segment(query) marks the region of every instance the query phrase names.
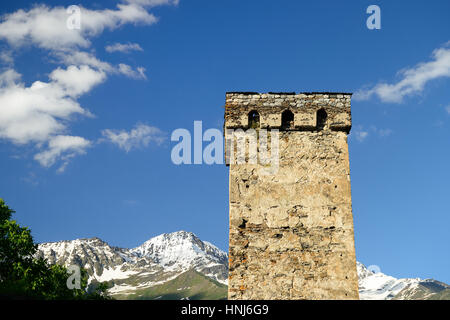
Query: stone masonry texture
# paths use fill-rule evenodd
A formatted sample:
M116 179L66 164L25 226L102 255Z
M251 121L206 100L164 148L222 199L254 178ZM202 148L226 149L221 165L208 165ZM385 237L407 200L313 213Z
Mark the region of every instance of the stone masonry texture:
M359 299L354 240L349 160L347 137L351 127L350 93L265 93L238 92L226 94L225 129L247 129L249 125L249 112L257 111L260 118L259 129L279 129L279 170L274 174L263 174L264 164L229 164L229 196L230 218L229 241L229 299ZM289 127L282 127L282 113L289 109L294 115L294 120ZM324 110L327 116L322 122L317 118Z

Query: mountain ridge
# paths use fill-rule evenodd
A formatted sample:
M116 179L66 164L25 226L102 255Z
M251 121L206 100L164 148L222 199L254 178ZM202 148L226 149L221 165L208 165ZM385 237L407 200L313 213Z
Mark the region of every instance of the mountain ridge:
M168 232L151 238L135 248L128 249L110 245L105 241L97 237L42 243L38 245L37 256L45 258L52 264L56 263L67 266L74 264L87 269L90 285L99 282L108 282L109 286L108 292L111 296L121 299L163 299L180 298L184 299L200 297L212 299L226 299L226 288L228 277L228 254L210 243L199 239L194 233L186 231ZM417 299L450 299L450 285L431 279L398 279L384 274L380 272L376 273L369 270L361 263L357 261L357 267L359 282L360 299L364 300ZM181 288L174 288L178 283L185 283ZM153 291L161 292L156 296Z

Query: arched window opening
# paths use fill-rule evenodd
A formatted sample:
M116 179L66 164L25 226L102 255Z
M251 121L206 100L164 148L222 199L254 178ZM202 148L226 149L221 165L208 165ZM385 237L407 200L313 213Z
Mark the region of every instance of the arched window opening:
M254 110L250 112L248 116L248 124L249 128L253 128L255 129L260 127L260 116L258 112Z
M326 112L323 108L317 111L317 130L321 130L325 127L327 119L327 114Z
M294 126L294 114L289 110L285 110L282 114L282 128L285 129L293 128Z

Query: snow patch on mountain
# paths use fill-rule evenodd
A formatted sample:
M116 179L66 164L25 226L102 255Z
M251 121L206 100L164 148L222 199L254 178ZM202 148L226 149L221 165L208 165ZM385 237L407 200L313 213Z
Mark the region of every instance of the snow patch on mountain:
M401 291L407 287L417 285L422 280L418 279L398 279L384 274L380 272L375 273L369 270L361 263L357 261L357 269L359 280L359 294L361 300L388 300L392 299Z
M126 279L133 275L140 273L137 271L129 270L125 271L121 270L120 266L117 267L111 268L107 268L103 269L103 271L101 275L96 275L95 279L100 282L115 280L120 279Z

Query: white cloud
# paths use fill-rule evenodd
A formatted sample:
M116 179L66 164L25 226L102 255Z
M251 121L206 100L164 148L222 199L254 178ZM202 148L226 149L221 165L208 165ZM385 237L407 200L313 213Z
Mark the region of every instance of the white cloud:
M36 81L28 87L19 81L21 76L11 68L0 75L0 138L7 139L16 144L25 144L31 142L41 143L49 140L53 135L58 134L66 130L66 122L75 114L90 116L89 112L81 107L75 99L80 95L90 90L105 79L101 71L96 71L86 66L77 67L72 66L66 69L56 69L51 73L49 82Z
M0 87L9 86L14 85L16 81L20 79L21 77L21 75L14 70L12 69L7 69L7 70L0 74Z
M106 29L113 30L127 23L152 25L157 22L157 18L143 7L152 7L165 4L177 4L177 1L127 1L126 3L118 4L116 9L92 10L80 7L81 29L69 29L66 22L70 16L65 7L56 7L52 8L44 5L37 6L29 10L19 10L13 13L4 15L1 19L0 28L0 39L8 42L11 48L8 52L3 50L0 59L9 64L13 62L13 50L18 51L21 47L32 45L49 50L50 54L58 59L58 62L67 65L79 65L84 64L98 69L108 73L116 73L125 75L135 79L145 79L144 68L139 66L136 70L127 65L123 64L115 66L99 60L91 53L83 51L91 46L91 39L100 34ZM138 44L128 44L114 48L120 50L142 50Z
M39 180L35 172L29 172L28 175L25 176L21 178L22 181L27 183L33 186L37 186L39 184Z
M160 129L146 125L142 124L137 124L132 130L128 132L124 130L116 130L108 129L102 130L102 135L110 142L117 145L120 148L128 152L133 149L144 147L148 146L151 141L155 142L157 144L161 144L165 139L164 133Z
M102 61L97 58L92 54L87 52L81 51L72 50L68 51L63 51L53 52L54 56L58 58L58 62L60 62L66 65L87 65L94 68L101 70L108 73L114 73L114 67L110 63Z
M97 85L105 81L109 74L120 74L135 79L146 79L144 67L132 67L123 63L115 65L99 60L90 49L92 39L107 29L113 30L125 24L139 24L150 25L157 22L157 18L146 9L160 5L176 5L179 1L163 0L124 0L113 9L93 10L81 7L81 29L69 29L66 22L72 13L68 13L64 7L35 6L28 10L21 10L0 17L0 40L4 40L10 46L0 53L0 61L9 66L0 76L0 139L20 145L33 143L39 152L34 157L43 167L48 167L60 160L64 163L57 171L64 171L69 159L84 152L91 142L85 138L68 135L68 123L77 115L89 116L90 112L79 105L78 98L92 90ZM34 46L48 51L48 55L56 59L51 62L62 65L50 72L48 82L36 81L27 87L20 79L21 75L11 67L14 63L15 55L20 54L22 47ZM154 138L155 131L146 132L144 126L131 131L129 137L120 143L127 150L137 145L144 145ZM130 44L129 50L140 50L138 45ZM115 138L120 140L121 134Z
M134 70L128 65L120 63L119 66L118 71L123 74L131 78L136 79L146 79L145 70L146 69L142 67L138 67L137 70Z
M58 159L62 159L63 163L58 170L58 172L63 172L68 164L68 160L76 155L87 153L85 150L90 146L91 142L81 137L75 136L71 136L59 135L51 138L48 144L48 149L37 154L33 157L44 167L48 167L54 164Z
M373 125L369 126L369 128L365 128L364 126L360 125L357 125L352 133L359 142L364 142L369 135L374 135L382 138L390 136L393 132L392 130L387 128L383 129L380 129Z
M374 88L360 90L354 94L353 98L357 100L366 100L376 95L381 101L386 102L401 103L405 97L420 93L424 90L425 85L430 81L441 78L450 77L450 48L448 48L448 43L444 47L434 50L432 54L432 60L427 62L421 62L414 67L399 71L401 78L398 82L392 84L384 83L380 83L373 87Z
M91 39L107 29L113 30L127 23L140 23L149 25L157 22L157 18L151 14L139 4L131 2L127 4L118 4L116 10L92 10L81 7L81 29L67 29L67 20L70 16L64 7L56 7L52 8L43 5L35 7L27 11L21 10L4 16L0 25L0 39L6 40L13 49L17 50L21 47L31 45L49 50L51 55L57 57L58 61L67 65L78 65L83 64L100 69L105 72L122 74L135 79L146 79L143 73L144 67L139 67L135 70L129 66L121 64L113 66L96 58L93 54L81 50L91 46ZM12 64L12 56L5 53L0 57L6 62Z
M143 50L139 44L135 43L128 43L124 44L120 43L114 43L116 44L109 45L105 47L105 50L108 52L117 52L128 53L132 51L143 51Z
M153 7L163 5L178 5L179 1L180 0L125 0L127 3L140 5L144 7Z
M359 129L355 131L355 135L356 139L360 142L364 141L367 137L369 133L368 131L363 131L361 127L360 129Z
M104 72L95 70L85 65L79 67L71 65L66 70L58 68L51 73L49 77L52 80L66 92L68 96L76 97L89 91L94 86L104 81L106 77Z
M136 3L130 3L126 4L118 4L116 10L107 9L101 10L92 10L81 7L81 29L71 29L67 28L67 21L70 16L64 7L57 7L51 8L44 5L37 6L29 10L19 10L13 13L3 16L2 23L0 23L0 38L6 39L12 47L19 47L30 43L44 49L59 50L63 48L84 47L90 47L90 38L98 35L106 29L112 30L128 23L132 23L153 24L157 22L157 18L146 10Z
M450 105L448 105L445 109L448 114L450 115Z
M14 64L14 60L12 55L12 51L4 51L0 52L0 59L5 65L9 65L10 66Z
M377 129L377 132L380 137L385 137L389 136L394 132L390 129Z
M97 58L93 55L87 52L81 51L74 51L72 52L55 52L54 54L60 61L66 65L78 65L83 64L100 70L108 74L121 74L133 79L146 79L145 71L145 67L138 67L134 70L131 66L121 63L119 63L116 67L107 62L102 61Z

